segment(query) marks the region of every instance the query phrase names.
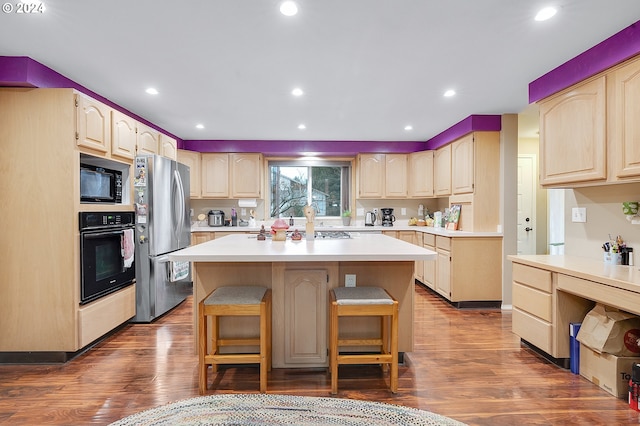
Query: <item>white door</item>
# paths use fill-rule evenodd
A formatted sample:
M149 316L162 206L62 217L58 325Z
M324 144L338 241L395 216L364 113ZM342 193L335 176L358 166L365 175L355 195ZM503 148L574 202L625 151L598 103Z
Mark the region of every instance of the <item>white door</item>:
M517 183L517 254L536 254L535 212L536 211L535 198L535 165L536 157L532 154L518 156Z

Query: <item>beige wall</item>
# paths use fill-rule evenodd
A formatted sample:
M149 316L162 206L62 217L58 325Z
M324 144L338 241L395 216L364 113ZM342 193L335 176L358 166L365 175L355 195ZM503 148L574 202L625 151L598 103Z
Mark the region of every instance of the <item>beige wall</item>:
M634 264L638 265L640 261L640 255L636 252L640 251L640 225L632 225L622 213L622 201L640 201L640 183L634 184L624 184L569 190L565 191L565 211L564 215L565 231L565 254L586 257L601 261L603 257L602 244L608 240L608 235L621 235L627 245L634 248ZM586 207L587 223L574 223L571 219L572 207Z

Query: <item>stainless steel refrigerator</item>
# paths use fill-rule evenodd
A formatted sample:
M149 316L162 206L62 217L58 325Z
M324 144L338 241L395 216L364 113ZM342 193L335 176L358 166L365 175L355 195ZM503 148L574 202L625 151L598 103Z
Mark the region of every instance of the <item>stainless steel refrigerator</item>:
M136 264L136 314L131 322L150 322L175 307L191 294L193 288L189 262L170 262L167 257L168 253L188 247L191 241L190 225L189 186L190 179L188 166L158 155L144 155L135 157L134 169L134 200L136 211Z

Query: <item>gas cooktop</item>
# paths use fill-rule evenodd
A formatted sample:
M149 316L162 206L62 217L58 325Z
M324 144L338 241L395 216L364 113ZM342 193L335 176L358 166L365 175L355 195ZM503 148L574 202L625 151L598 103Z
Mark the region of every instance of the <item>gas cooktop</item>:
M347 232L343 231L316 231L315 234L315 238L317 239L321 238L332 239L350 239L351 235Z
M315 239L348 239L352 238L350 233L343 231L316 231L314 234ZM291 235L294 231L287 231L287 239L291 239ZM306 236L305 231L299 231L303 238L303 240ZM272 236L268 231L265 235L269 240ZM256 235L251 235L250 238L256 238Z

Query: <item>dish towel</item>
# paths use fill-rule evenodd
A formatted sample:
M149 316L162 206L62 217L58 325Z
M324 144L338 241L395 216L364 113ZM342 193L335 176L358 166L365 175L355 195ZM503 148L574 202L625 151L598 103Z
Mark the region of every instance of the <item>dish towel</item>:
M190 262L186 261L175 261L170 263L170 282L176 282L185 279L189 275L190 269Z
M124 268L128 268L132 266L134 259L134 229L125 229L121 238L121 243L122 255L124 262Z

